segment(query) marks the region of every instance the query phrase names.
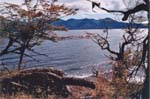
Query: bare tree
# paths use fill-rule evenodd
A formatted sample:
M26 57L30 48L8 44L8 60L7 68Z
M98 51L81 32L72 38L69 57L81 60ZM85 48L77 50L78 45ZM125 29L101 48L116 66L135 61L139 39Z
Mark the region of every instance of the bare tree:
M136 66L136 68L132 70L130 76L137 73L139 70L139 68L144 68L146 77L145 77L143 90L142 91L142 98L144 99L148 99L149 97L149 81L148 83L149 77L149 67L148 62L149 58L148 55L149 51L148 48L149 42L148 37L149 39L149 34L145 34L147 35L144 37L140 37L140 39L137 35L137 33L142 33L142 31L139 32L137 28L133 27L132 22L134 25L134 21L137 19L133 16L138 12L144 11L147 12L147 20L149 20L149 15L150 17L149 11L149 7L150 5L149 0L143 0L143 3L141 3L132 8L128 9L126 10L128 11L114 10L110 10L106 8L102 7L98 7L101 9L110 13L120 13L124 15L122 19L123 21L130 20L129 24L130 23L125 35L122 36L123 40L123 42L119 44L119 49L118 51L114 51L114 50L110 48L110 43L108 40L108 31L105 32L107 32L105 37L98 34L96 35L94 35L94 40L103 50L107 50L110 54L109 58L115 61L115 63L113 69L113 78L116 84L121 83L122 80L124 83L127 76L126 70L132 65ZM132 58L132 60L129 60L129 57L127 57L127 50L130 45L130 49L131 49L133 45L135 47L134 45L136 45L138 54L136 53L139 56L137 57ZM118 83L116 82L117 80L116 78L120 79ZM137 48L141 47L141 49L140 50ZM137 61L133 62L135 58L136 60ZM133 52L132 53L133 55L131 56L134 56ZM128 64L131 63L132 61L132 64ZM138 53L141 52L141 54ZM150 25L150 22L149 23Z

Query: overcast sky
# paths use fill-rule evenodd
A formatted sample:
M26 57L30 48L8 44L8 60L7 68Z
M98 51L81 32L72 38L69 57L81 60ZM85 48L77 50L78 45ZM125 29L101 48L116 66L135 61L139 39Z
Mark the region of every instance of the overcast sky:
M94 8L94 10L97 12L93 12L92 10L92 6L91 2L90 2L86 0L58 0L60 4L61 3L64 4L69 7L71 7L78 8L79 10L77 14L73 16L66 17L65 19L71 18L75 18L79 19L84 18L89 18L100 19L108 17L114 18L121 17L119 16L115 16L117 15L106 13L108 12L103 11L98 8ZM104 7L109 9L113 9L124 10L126 7L124 3L123 4L123 0L93 0L91 1L99 2L101 3L101 7ZM16 3L20 3L24 0L0 0L0 2L7 2ZM129 0L131 3L129 4L132 4L133 7L133 3L132 2L136 0ZM128 0L124 0L127 1L128 1ZM137 0L139 1L141 0Z
M103 11L96 7L94 8L94 11L97 11L95 12L92 11L92 6L91 2L90 2L86 0L61 0L59 1L67 5L68 6L72 7L79 8L78 15L77 13L74 17L73 15L73 18L80 18L78 19L83 18L92 18L99 19L109 17L114 17L114 15L112 14L106 13L108 12ZM123 3L119 1L122 1L120 0L94 0L92 1L99 2L100 2L102 7L108 7L106 8L111 9L113 8L118 9L117 7L118 7ZM120 8L122 9L121 6Z

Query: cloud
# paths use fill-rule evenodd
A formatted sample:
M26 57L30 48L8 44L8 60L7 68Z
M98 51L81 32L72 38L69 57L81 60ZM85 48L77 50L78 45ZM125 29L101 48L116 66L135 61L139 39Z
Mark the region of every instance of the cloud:
M78 8L80 12L87 12L88 11L89 12L91 8L91 3L90 3L85 0L80 1L82 0L73 0L75 1L69 0L60 0L60 3L62 3L66 5L67 6L74 8ZM70 2L71 1L73 2Z
M69 18L71 17L75 18L73 17L78 17L79 19L79 16L87 18L94 18L95 16L95 19L102 18L105 16L105 17L109 17L113 16L108 13L96 7L93 9L97 12L96 13L92 11L92 3L86 0L58 0L58 4L64 4L68 7L73 8L77 8L80 10L77 12L78 14L74 16L70 16ZM91 1L100 2L101 4L101 6L109 9L115 9L120 10L118 9L123 9L126 7L123 4L122 0L93 0ZM0 0L0 1L7 2L16 3L20 3L24 0Z
M64 4L69 7L74 8L78 8L79 10L77 15L73 16L70 17L75 18L93 18L97 19L106 17L110 17L114 16L110 14L105 11L102 10L96 7L95 6L94 11L96 11L96 13L92 11L92 3L86 0L59 0L59 2ZM102 7L105 7L109 9L121 9L123 8L122 4L123 6L123 2L120 2L123 0L93 0L91 1L100 2Z
M59 2L64 3L64 4L69 6L72 7L79 8L80 12L84 12L82 13L87 12L92 13L92 3L86 0L59 0ZM121 9L125 9L126 7L123 2L123 0L92 0L90 1L100 2L101 3L101 7L105 7L109 9L117 9L117 10ZM97 8L93 8L97 10L95 11L97 11L103 14L105 14L107 13Z
M0 2L7 2L16 4L20 4L23 3L24 0L0 0Z

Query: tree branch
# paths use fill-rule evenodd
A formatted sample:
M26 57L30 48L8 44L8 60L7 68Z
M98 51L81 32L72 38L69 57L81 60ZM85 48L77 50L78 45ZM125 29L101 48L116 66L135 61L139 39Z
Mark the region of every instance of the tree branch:
M142 11L148 11L148 9L147 5L143 4L139 4L141 5L137 5L135 8L131 9L130 9L122 14L124 14L124 18L123 16L122 20L125 21L128 19L129 15L130 15L137 12Z
M130 9L127 11L111 10L109 10L105 8L99 7L101 9L106 11L110 13L113 12L121 13L124 14L124 18L123 16L122 20L125 21L128 19L129 15L143 10L144 11L148 11L149 10L147 5L142 3L143 4L138 5L132 9ZM146 1L147 0L145 0L145 1Z

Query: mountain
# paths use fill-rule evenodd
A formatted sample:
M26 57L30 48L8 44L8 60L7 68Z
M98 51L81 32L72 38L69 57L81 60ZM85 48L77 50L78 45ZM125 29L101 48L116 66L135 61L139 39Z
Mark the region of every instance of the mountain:
M75 19L63 20L59 20L53 23L53 25L58 26L64 26L69 29L105 29L107 28L112 29L116 29L127 28L128 25L129 27L129 23L125 23L114 20L110 18L100 19L98 20L94 19L90 19L84 18L86 19ZM147 27L141 24L135 24L131 26L133 26L134 27L145 28Z

